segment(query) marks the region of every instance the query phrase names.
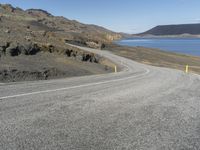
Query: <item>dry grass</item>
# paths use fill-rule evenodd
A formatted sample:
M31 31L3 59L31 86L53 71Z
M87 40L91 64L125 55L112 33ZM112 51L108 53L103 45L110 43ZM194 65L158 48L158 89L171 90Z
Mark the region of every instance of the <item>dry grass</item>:
M104 65L106 68L106 70L109 69L113 72L115 71L115 66L117 65L113 62L107 59L102 59L100 62L100 64ZM119 67L119 69L120 69L120 68Z
M106 45L106 47L105 49L109 50L116 54L133 60L138 62L146 64L155 66L164 67L182 70L185 70L185 66L188 65L189 65L190 72L192 72L200 74L200 57L187 55L174 53L161 51L157 49L148 48L140 47L134 47L122 46L111 44L113 45Z

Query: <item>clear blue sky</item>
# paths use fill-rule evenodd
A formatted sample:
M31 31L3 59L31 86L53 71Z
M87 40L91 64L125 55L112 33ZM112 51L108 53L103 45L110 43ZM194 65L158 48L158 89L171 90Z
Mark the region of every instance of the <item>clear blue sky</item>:
M24 9L33 8L38 8L43 9L48 11L54 15L61 16L71 19L77 20L84 23L90 24L94 24L98 25L103 26L114 31L131 33L135 33L144 31L148 29L157 25L168 24L196 23L200 23L200 0L0 0L0 3L9 3L15 6L20 7Z

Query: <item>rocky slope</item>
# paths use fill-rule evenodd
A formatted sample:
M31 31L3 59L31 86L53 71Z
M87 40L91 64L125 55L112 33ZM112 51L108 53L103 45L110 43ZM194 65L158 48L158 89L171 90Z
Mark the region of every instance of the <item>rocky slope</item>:
M48 43L46 42L52 42L56 43L60 45L67 41L74 41L85 44L89 43L101 47L102 44L110 42L121 37L121 34L115 33L104 28L94 25L89 25L83 24L73 20L69 20L63 17L54 16L47 12L43 10L37 9L30 9L25 11L19 8L15 8L10 5L0 5L0 9L1 33L1 42L3 33L5 41L12 40L16 40L16 37L19 42L31 41Z
M69 76L68 73L72 76L76 75L93 74L92 68L99 71L94 72L97 73L104 73L105 71L104 67L100 63L102 58L90 53L85 52L81 50L67 45L66 42L80 44L86 46L98 48L102 48L105 44L110 42L121 37L121 35L108 30L98 26L93 25L89 25L83 24L73 20L69 20L63 17L54 16L44 10L36 9L23 10L19 8L15 8L10 5L6 4L0 4L0 76L0 81L6 80L7 81L13 81L37 79L47 79L53 77L61 72L62 76ZM46 53L54 55L51 58L54 63L58 56L63 57L63 55L68 62L68 67L70 63L72 65L68 69L64 68L58 70L57 66L59 66L58 63L55 66L51 67L45 65ZM29 61L33 64L29 64L28 70L25 63L27 63L27 58L31 60L38 57L37 56L41 59L44 59L43 63L38 66L41 66L32 70L31 66L39 65L37 63L33 63L34 61ZM70 74L70 69L75 69L74 73ZM51 73L52 67L54 71L59 70L55 73ZM45 77L38 77L41 73ZM92 69L86 69L89 65ZM44 72L50 72L46 76ZM18 74L17 77L11 77L16 74ZM99 67L96 64L99 64L100 70L96 69ZM28 78L29 74L34 77ZM92 66L88 64L90 63L95 64ZM49 59L46 63L50 63ZM11 64L10 61L14 61ZM38 73L31 73L36 72Z

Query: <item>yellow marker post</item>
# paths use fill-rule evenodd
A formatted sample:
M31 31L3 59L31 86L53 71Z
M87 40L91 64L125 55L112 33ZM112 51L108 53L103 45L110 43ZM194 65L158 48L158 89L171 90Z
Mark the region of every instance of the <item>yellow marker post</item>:
M114 67L115 73L117 73L117 66Z
M189 65L186 65L185 72L188 73L189 71Z

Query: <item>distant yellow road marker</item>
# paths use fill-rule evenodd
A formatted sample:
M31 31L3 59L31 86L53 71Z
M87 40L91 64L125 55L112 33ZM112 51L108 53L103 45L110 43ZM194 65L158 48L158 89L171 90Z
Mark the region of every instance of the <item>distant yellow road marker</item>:
M117 73L117 66L114 67L115 73Z
M188 73L189 71L189 65L186 65L185 72Z

